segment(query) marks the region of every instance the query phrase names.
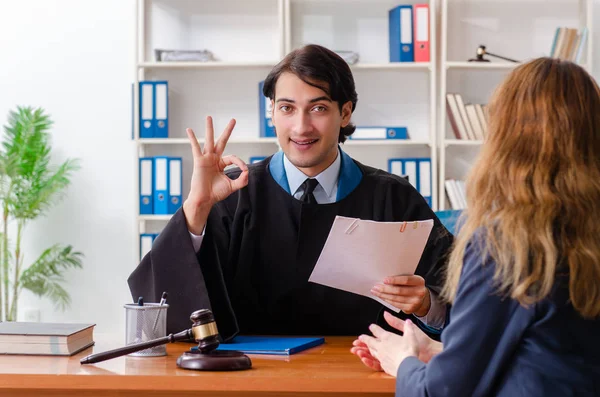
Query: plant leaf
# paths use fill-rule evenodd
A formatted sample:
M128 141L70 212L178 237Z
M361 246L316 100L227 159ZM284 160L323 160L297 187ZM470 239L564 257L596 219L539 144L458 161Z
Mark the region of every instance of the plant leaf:
M43 213L53 204L64 197L65 188L69 185L72 173L79 168L78 160L69 159L57 167L50 166L50 158L51 148L49 130L53 123L41 108L34 109L30 107L18 107L16 112L10 111L8 124L4 126L4 137L0 154L0 197L8 206L10 216L17 219L33 219Z
M29 290L40 297L47 297L54 301L57 308L64 310L70 305L70 298L67 292L61 284L64 280L63 275L66 270L74 268L82 268L82 253L73 251L72 246L62 246L57 244L45 250L35 262L22 273L19 281L21 287Z

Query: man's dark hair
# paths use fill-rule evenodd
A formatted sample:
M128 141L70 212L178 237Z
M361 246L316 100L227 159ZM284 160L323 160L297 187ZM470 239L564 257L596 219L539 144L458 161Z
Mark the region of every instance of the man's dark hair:
M353 76L349 66L341 57L332 51L322 46L311 44L302 47L291 52L271 70L264 83L263 94L274 101L275 96L275 87L278 79L284 71L292 73L306 83L322 90L334 101L338 102L340 113L343 105L348 101L352 101L352 112L356 109L357 97ZM338 141L343 142L354 132L356 127L350 122L346 127L340 128Z

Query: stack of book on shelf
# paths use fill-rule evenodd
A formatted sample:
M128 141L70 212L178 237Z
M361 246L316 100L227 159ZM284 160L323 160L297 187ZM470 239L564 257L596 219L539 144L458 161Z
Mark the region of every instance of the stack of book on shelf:
M587 38L588 32L587 28L583 28L580 32L576 29L563 27L556 28L556 30L550 54L551 57L567 60L577 63L579 63L581 59Z
M488 117L485 105L467 103L465 104L460 94L451 93L446 94L447 104L446 108L450 123L452 127L456 139L467 140L483 140L487 137L488 129Z
M47 323L25 322L0 322L0 354L35 355L59 355L70 356L91 346L94 344L93 335L94 324Z
M460 180L449 179L445 181L445 187L446 193L451 205L452 209L458 210L467 208L465 182Z

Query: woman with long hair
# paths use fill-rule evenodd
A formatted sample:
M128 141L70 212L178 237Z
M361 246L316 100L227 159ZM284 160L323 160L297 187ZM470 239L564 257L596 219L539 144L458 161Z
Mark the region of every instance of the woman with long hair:
M352 350L368 366L397 376L397 396L549 396L600 395L600 88L581 66L557 59L539 58L517 67L497 89L489 105L489 135L467 179L467 209L461 220L461 227L448 263L446 280L442 295L451 304L450 319L441 336L442 343L431 341L412 323L386 315L390 325L404 331L403 336L390 333L375 325L369 327L374 336L361 335Z

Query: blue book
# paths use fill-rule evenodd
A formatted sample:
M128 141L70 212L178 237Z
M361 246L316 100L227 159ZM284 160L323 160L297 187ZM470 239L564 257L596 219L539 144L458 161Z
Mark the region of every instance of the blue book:
M267 158L264 156L253 156L249 158L249 164L253 164L261 161Z
M139 206L140 214L153 214L154 211L153 206L153 175L154 161L152 157L143 157L139 159L139 186L140 202Z
M154 86L152 82L148 81L139 81L139 138L153 138L155 134L155 123L156 123L154 115L155 111L155 103Z
M412 5L400 5L389 11L389 50L390 62L414 62L413 32L413 10Z
M168 171L169 189L167 208L167 214L174 214L181 207L182 201L182 157L168 157Z
M168 81L153 81L154 89L154 133L153 138L168 138Z
M264 81L260 81L258 86L259 108L259 122L260 130L259 137L277 137L275 130L274 125L272 121L272 114L273 110L271 104L271 100L263 94Z
M408 131L406 127L379 127L373 126L369 127L363 126L357 126L354 133L348 138L353 139L408 139Z
M168 207L168 201L170 180L169 179L170 174L168 165L169 157L161 156L154 156L153 161L153 214L165 215L169 214Z
M240 351L247 354L291 355L316 346L320 345L324 343L324 337L285 337L263 336L236 336L231 342L220 344L217 350L233 350Z
M430 206L432 205L432 185L431 158L393 158L388 160L388 172L399 176L408 177L408 181L414 188L418 190Z

